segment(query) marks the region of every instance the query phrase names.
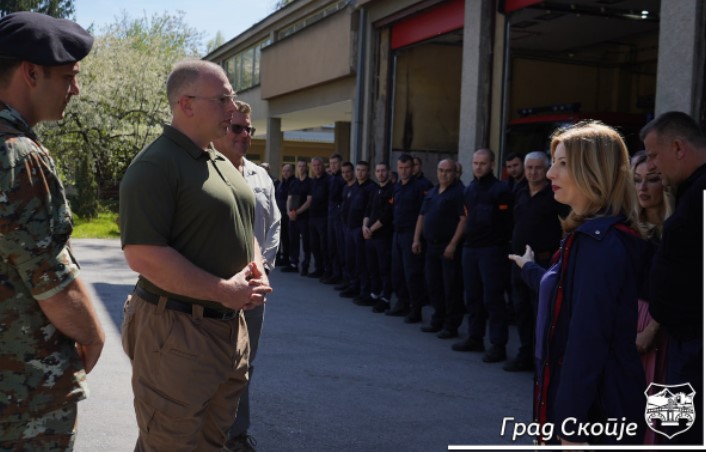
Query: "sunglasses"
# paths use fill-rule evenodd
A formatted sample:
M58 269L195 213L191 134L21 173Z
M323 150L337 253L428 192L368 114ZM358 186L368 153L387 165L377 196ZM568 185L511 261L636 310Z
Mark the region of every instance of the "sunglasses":
M253 127L249 126L245 126L237 124L230 124L229 128L234 135L238 135L245 131L251 136L255 135L256 129Z
M185 96L189 98L217 102L220 106L224 107L228 105L233 103L238 96L234 93L215 97L206 97L190 95Z

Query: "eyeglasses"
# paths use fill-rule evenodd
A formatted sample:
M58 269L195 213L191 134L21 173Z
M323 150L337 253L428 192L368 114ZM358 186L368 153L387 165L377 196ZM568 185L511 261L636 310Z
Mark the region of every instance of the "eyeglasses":
M249 134L248 135L252 136L256 133L256 128L249 126L245 126L237 124L230 124L229 128L230 128L231 132L237 135L241 134L244 130L245 131Z
M186 97L196 99L212 101L218 102L221 106L225 106L230 103L234 102L237 97L238 96L234 93L215 97L205 97L190 95L186 95Z

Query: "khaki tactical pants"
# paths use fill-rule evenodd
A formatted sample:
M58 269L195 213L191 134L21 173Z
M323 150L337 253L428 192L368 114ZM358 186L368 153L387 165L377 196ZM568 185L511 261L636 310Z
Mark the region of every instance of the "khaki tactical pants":
M202 307L195 306L192 315L165 309L166 299L161 298L158 305L150 304L133 293L125 302L122 329L123 348L132 362L133 371L132 382L137 423L140 431L135 451L220 451L226 439L226 432L234 420L240 395L247 383L249 348L247 329L242 311L234 320L221 320L202 317Z

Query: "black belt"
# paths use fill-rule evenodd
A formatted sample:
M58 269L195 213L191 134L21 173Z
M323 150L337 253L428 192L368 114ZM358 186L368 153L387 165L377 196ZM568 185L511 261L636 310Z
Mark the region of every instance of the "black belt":
M237 317L239 311L235 311L231 310L226 312L219 311L213 308L203 307L203 317L209 318L213 318L221 320L231 320ZM194 303L187 302L171 298L167 298L167 302L164 308L188 314L191 314ZM148 291L139 285L136 285L134 291L136 295L151 304L158 305L160 296L152 293Z

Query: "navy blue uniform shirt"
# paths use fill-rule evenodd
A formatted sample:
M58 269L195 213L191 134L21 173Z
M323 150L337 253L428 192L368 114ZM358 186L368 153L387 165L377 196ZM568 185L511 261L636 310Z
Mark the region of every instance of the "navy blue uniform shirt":
M289 189L294 178L293 176L289 178L281 181L276 187L275 194L277 205L282 215L286 215L286 203L289 192Z
M326 217L328 213L329 183L329 175L325 173L318 177L314 177L310 179L310 187L312 199L311 205L309 209L309 214L311 218L319 218Z
M352 190L358 184L355 182L350 185L346 183L342 191L341 213L341 217L343 225L348 225L348 218L350 210Z
M515 194L520 190L527 187L528 186L528 182L526 178L524 178L520 181L519 182L515 179L513 177L509 177L509 178L506 182L510 190L513 194Z
M420 214L424 216L423 225L423 235L426 242L433 244L448 244L452 239L458 225L461 216L465 215L463 188L457 180L439 194L439 186L434 187L425 197L422 205Z
M298 178L292 178L293 180L289 188L289 195L293 197L290 206L292 209L296 209L302 206L306 201L307 197L311 195L311 180L308 176L301 180ZM298 214L297 219L303 219L308 218L308 211Z
M464 246L475 248L494 246L507 246L511 238L512 230L512 206L513 196L507 184L497 179L494 174L490 173L480 179L474 178L465 190L465 204L467 215Z
M350 204L348 214L348 221L347 223L350 228L357 228L362 227L363 222L367 209L369 201L372 197L377 185L369 179L361 184L357 182L353 184L350 197Z
M395 185L393 193L393 227L396 232L412 232L414 231L424 197L426 193L422 186L415 177L411 177L405 185L399 180Z
M424 176L423 172L421 172L417 174L419 175L413 176L413 177L422 188L425 192L427 192L431 190L434 186L434 185L429 179Z
M328 189L329 199L329 209L339 208L341 205L343 197L343 191L346 184L341 175L341 170L335 173L330 175L328 179L328 183L329 187Z
M569 213L569 208L555 200L549 183L533 196L530 195L529 186L526 184L515 192L514 213L514 226L512 238L512 252L520 255L524 254L526 245L530 245L535 253L553 253L558 248L562 235L562 231L558 216L564 217Z
M372 198L368 205L368 211L366 215L369 219L368 224L369 228L378 221L382 224L381 228L372 233L374 237L390 237L393 231L392 226L392 218L393 214L392 210L394 184L388 182L383 186L378 186L374 193Z

